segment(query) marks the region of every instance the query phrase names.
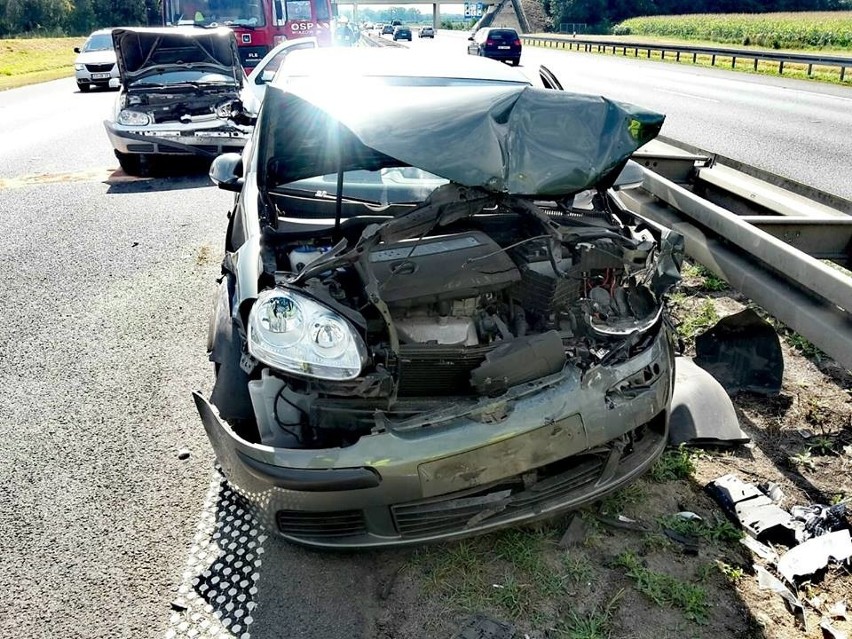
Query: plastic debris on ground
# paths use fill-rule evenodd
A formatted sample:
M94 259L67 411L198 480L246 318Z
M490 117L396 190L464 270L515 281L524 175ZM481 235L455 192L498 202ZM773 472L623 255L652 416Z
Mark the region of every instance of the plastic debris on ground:
M848 639L848 635L844 632L833 627L830 621L826 616L821 619L820 626L824 639Z
M513 639L515 636L515 630L512 624L493 619L483 614L479 613L465 620L461 625L457 633L453 635L452 639Z
M852 540L849 530L841 530L812 538L792 548L781 556L777 564L777 571L791 583L795 583L797 578L811 575L827 567L830 561L843 562L852 558Z
M696 446L733 446L750 442L749 437L742 431L729 395L718 381L708 372L699 366L690 358L678 357L675 363L675 385L672 401L670 420L669 444L673 446L685 445Z
M802 603L790 589L786 587L782 581L770 573L760 565L754 565L754 569L758 579L758 585L760 589L767 590L771 590L779 594L785 602L788 609L796 618L803 628L807 631L807 622L804 607Z
M558 543L559 549L565 549L580 545L586 540L587 531L585 523L580 515L574 513L565 532Z
M804 527L800 536L800 542L841 529L845 524L844 520L846 512L845 504L839 504L832 506L815 504L808 506L793 506L790 510L792 516L797 520L803 522Z

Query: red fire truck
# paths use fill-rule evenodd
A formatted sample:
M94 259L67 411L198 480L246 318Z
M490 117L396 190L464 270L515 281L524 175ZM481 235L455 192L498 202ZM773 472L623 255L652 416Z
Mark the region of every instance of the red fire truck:
M315 36L320 46L332 45L332 29L333 21L331 0L163 0L163 24L170 25L226 26L233 29L236 35L242 63L248 73L272 47L287 39Z

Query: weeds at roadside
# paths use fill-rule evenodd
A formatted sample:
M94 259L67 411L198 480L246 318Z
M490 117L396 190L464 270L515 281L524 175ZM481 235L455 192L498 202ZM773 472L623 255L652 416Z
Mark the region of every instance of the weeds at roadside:
M567 618L560 623L556 630L555 638L560 639L608 639L611 635L612 618L619 600L625 591L619 590L603 609L599 609L583 614L577 612L573 610L569 612Z
M716 542L734 542L742 538L743 532L733 524L726 520L718 521L711 524L703 520L687 519L673 515L665 515L658 519L660 525L680 534Z
M744 578L746 574L742 567L730 565L723 561L717 560L716 565L718 569L729 583L734 585Z
M699 280L698 289L707 292L718 292L726 290L730 287L727 282L702 265L697 263L690 263L683 268L682 274L686 277L690 277Z
M604 514L616 515L624 512L627 507L641 503L646 497L647 493L645 488L641 483L637 482L629 485L609 495L600 502L600 512Z
M712 326L720 320L713 301L709 299L705 299L700 305L693 309L681 320L677 326L677 333L684 339L690 341L694 339L696 335L703 330Z
M688 478L695 471L695 466L690 453L682 444L677 449L667 450L654 465L651 469L649 474L650 478L657 482L662 482L672 480Z
M617 557L616 564L626 570L626 574L634 581L636 589L660 606L672 606L681 610L686 618L699 623L707 623L709 605L707 601L707 593L701 586L681 581L669 575L650 570L643 565L634 553L627 551Z

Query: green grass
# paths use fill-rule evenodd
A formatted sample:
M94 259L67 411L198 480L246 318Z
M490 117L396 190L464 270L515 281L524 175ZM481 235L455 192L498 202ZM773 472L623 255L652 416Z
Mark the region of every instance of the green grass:
M639 17L624 21L613 29L616 35L636 35L666 37L694 41L698 40L775 49L826 49L852 50L852 11L832 12L800 12L749 14L698 14L671 16Z
M728 283L700 264L695 263L691 263L684 266L682 273L684 276L699 279L699 289L708 292L719 292L728 289Z
M76 55L73 51L74 46L81 46L86 39L79 37L70 38L8 39L0 39L0 90L3 90L73 75L73 63Z
M555 631L555 639L609 639L612 635L611 629L613 617L618 601L623 595L622 589L609 601L605 607L589 612L581 613L571 609L565 619L561 621Z
M670 575L650 570L644 566L632 552L623 552L616 560L616 564L626 570L626 575L633 580L637 590L646 596L657 605L675 607L681 610L686 618L699 623L706 622L709 608L706 591L699 585L682 581Z
M743 535L742 531L727 520L710 523L703 520L687 519L673 515L666 515L658 519L660 525L681 534L703 539L707 541L732 542L738 541Z
M719 318L712 300L706 299L694 309L689 312L682 319L677 326L677 330L680 336L686 340L693 340L695 336L718 322Z
M646 491L643 485L639 483L633 483L609 495L601 501L601 512L605 514L612 515L622 514L627 507L635 505L642 502L646 497Z
M673 449L665 451L658 461L651 468L649 475L654 481L661 482L672 480L687 478L696 469L690 453L682 444L677 449Z

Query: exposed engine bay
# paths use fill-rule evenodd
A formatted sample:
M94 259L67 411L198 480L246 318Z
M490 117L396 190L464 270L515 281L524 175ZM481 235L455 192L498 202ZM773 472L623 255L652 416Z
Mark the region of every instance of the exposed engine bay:
M184 87L172 85L163 88L138 86L130 88L122 98L121 108L128 108L142 111L150 115L152 124L168 122L179 122L184 124L228 118L231 114L233 102L239 98L238 89L235 85L205 86L194 87L188 85Z
M567 365L583 371L629 359L657 338L665 320L661 294L678 279L682 248L676 235L672 238L620 209L605 191L588 192L590 204L583 209L573 207L571 201L547 202L490 193L449 184L437 189L423 205L378 224L375 217L346 218L337 230L297 232L289 227L283 209L263 233L264 277L269 287L258 299L249 322L249 390L257 424L255 439L272 446L298 448L345 446L381 428L382 420L409 418L450 402L473 403L483 398L496 397L519 385L559 375ZM285 336L295 323L304 323L316 350L337 342L346 344L353 361L338 373L311 363L313 355L305 355L292 366L264 366L277 352L258 335L267 331ZM313 304L333 311L337 320L311 311ZM349 342L341 341L347 329L354 335Z

